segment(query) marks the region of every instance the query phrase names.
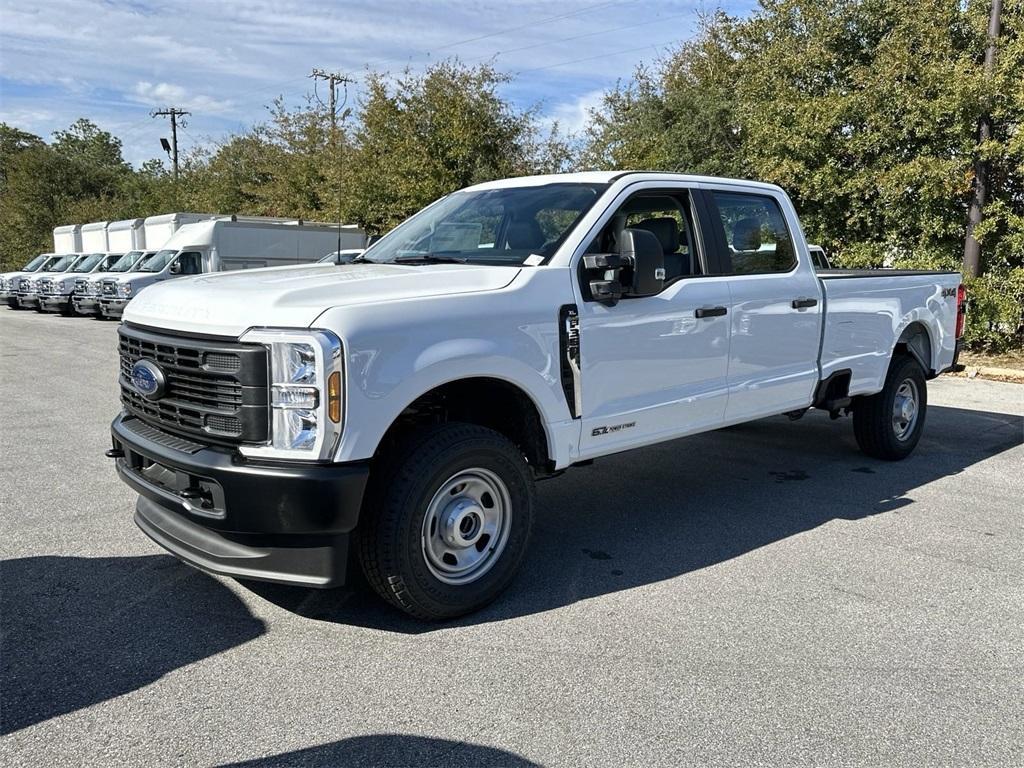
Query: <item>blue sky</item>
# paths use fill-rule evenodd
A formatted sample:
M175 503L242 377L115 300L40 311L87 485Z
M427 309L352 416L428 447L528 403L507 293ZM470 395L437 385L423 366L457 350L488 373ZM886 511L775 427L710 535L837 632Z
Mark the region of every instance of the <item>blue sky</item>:
M126 158L135 163L163 155L158 138L170 135L166 121L148 117L152 108L176 104L193 113L179 139L182 149L216 140L264 119L267 105L278 95L297 105L312 88L308 75L313 67L348 73L358 81L367 68L395 72L455 56L470 64L488 60L515 77L503 94L521 107L538 104L544 116L573 131L581 126L588 107L596 105L603 90L628 77L639 62L651 62L695 31L698 13L720 7L737 16L749 12L754 0L642 0L541 2L536 0L453 0L390 2L304 0L204 2L200 0L45 0L35 3L0 0L0 120L46 137L83 115L123 139ZM358 83L350 89L350 99L358 99Z

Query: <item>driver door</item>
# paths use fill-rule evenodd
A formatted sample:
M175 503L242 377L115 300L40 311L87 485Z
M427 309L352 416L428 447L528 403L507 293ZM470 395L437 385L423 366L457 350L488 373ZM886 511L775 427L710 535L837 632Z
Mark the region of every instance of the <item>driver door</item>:
M645 229L657 235L665 254L666 278L662 292L650 297L623 298L612 306L588 299L587 285L579 284L579 304L582 424L580 456L586 458L717 427L723 422L728 395L729 317L730 296L726 278L708 275L707 259L699 237L701 211L685 187L661 187L632 193L613 210L587 251L612 252L623 228ZM577 269L580 281L588 279Z

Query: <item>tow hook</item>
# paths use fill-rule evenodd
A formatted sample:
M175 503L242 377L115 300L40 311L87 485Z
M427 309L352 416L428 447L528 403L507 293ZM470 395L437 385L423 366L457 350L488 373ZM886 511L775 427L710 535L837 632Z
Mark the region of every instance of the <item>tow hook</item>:
M182 498L190 502L198 501L202 509L209 509L213 507L213 501L210 493L200 487L193 486L180 491L179 494Z
M124 458L125 454L120 448L112 448L105 451L105 455L107 458L116 459Z

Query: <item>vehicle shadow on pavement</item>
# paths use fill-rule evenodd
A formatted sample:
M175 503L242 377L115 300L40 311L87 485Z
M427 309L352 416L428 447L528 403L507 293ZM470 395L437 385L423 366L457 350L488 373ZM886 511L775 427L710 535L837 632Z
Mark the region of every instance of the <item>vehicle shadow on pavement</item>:
M0 697L0 734L7 734L48 719L82 709L143 687L171 671L259 637L266 628L226 586L166 555L134 557L31 557L0 562Z
M570 471L564 478L539 483L537 516L527 561L514 585L491 606L455 622L424 625L383 604L363 586L314 594L298 588L247 584L263 597L291 611L313 619L404 633L417 633L500 620L551 610L596 596L666 580L737 557L837 519L855 520L898 510L914 502L907 495L915 489L957 473L1024 442L1024 418L1008 414L930 406L923 439L911 457L899 463L871 459L858 452L849 419L833 424L825 413L812 412L796 423L784 418L767 419L598 460L594 465Z
M501 766L505 768L531 768L539 765L513 753L495 748L458 741L401 734L374 734L349 738L326 744L239 762L224 764L221 768L273 768L294 766L335 768L339 766L404 766L458 768L483 768L487 766Z

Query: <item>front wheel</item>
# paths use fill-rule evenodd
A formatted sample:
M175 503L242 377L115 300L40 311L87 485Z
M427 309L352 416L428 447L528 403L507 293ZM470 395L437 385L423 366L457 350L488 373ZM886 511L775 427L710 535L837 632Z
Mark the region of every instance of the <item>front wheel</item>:
M448 423L415 432L371 472L371 482L360 525L359 550L362 567L371 586L388 601L416 618L432 620L451 618L477 610L497 597L512 582L525 554L533 520L534 494L533 479L522 453L501 434L476 425Z
M917 361L909 357L898 357L891 363L883 390L877 394L859 399L855 405L853 415L854 434L860 449L867 455L886 460L900 460L905 458L913 451L921 436L927 409L927 391L924 373Z

